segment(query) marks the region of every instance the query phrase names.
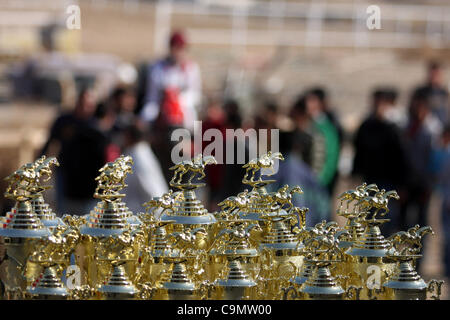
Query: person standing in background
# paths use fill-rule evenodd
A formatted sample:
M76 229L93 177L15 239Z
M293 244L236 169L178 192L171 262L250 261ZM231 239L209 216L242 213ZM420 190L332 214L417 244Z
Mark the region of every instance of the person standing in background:
M110 129L111 133L111 141L120 148L122 152L125 144L124 139L124 135L123 131L129 126L134 124L137 119L137 115L135 114L136 104L136 97L133 88L120 86L115 88L109 99L107 100L106 105L107 103L115 114L114 121L112 128Z
M293 201L294 205L301 207L308 207L310 211L306 216L306 222L307 226L312 226L325 219L330 219L331 215L329 197L327 190L319 181L317 174L313 171L311 166L314 159L313 155L314 143L318 143L314 136L321 136L311 117L308 113L306 96L302 94L294 103L288 116L293 120L295 128L292 132L287 132L282 134L284 142L280 149L285 156L285 161L280 161L278 172L272 177L277 182L267 187L273 191L285 184L292 186L296 185L300 185L305 193L300 196L294 196Z
M121 150L118 144L114 138L114 124L117 118L117 114L115 109L113 105L108 101L98 103L94 116L95 121L95 125L98 130L104 137L106 144L106 162L113 161L119 157Z
M221 189L224 184L225 178L224 174L225 170L225 165L220 163L217 164L212 166L206 166L205 171L206 175L205 179L208 187L208 206L212 212L213 211L218 209L217 204L223 200L219 198ZM202 137L206 131L212 129L219 130L223 139L225 139L226 121L226 116L222 106L219 100L211 98L206 107L205 114L202 121ZM209 155L218 156L215 154L205 154L205 148L209 145L210 141L202 141L202 152L205 156ZM226 151L224 146L223 149L218 151L223 154ZM226 159L221 159L225 162Z
M154 197L161 196L169 191L167 183L162 173L159 163L147 141L145 141L143 132L135 123L126 127L123 132L124 136L125 147L124 154L131 156L133 159L133 174L128 176L126 182L128 186L124 200L130 210L135 213L143 212L142 204Z
M169 42L169 53L165 58L148 67L144 93L143 106L139 113L140 118L151 126L152 136L152 141L150 143L153 147L162 167L167 181L171 179L171 173L168 169L173 165L170 157L172 149L176 143L171 141L171 135L172 131L178 128L186 128L192 132L194 128L194 123L197 119L197 112L196 108L200 102L201 96L201 82L200 71L198 65L187 57L187 43L184 34L178 31L171 34Z
M96 186L95 178L98 174L98 170L107 162L115 159L108 159L108 149L109 141L103 133L98 129L94 116L96 106L91 91L84 88L79 94L75 108L72 112L59 116L52 125L49 137L40 154L55 153L51 151L57 149L58 158L60 165L56 170L56 192L58 215L68 214L83 215L88 213L95 205L97 201L93 197Z
M312 121L311 124L314 130L312 149L312 157L311 168L316 173L319 183L328 190L329 195L331 195L333 188L333 180L337 172L337 168L340 148L338 131L325 113L321 102L317 95L311 92L306 92L306 110L308 115Z
M126 87L117 87L113 92L111 96L112 103L114 107L117 117L114 126L114 130L121 130L131 125L135 122L136 118L135 110L136 108L136 96L135 92L132 88Z
M284 141L289 141L283 145L282 151L289 153L293 149L297 150L298 155L302 160L306 164L311 168L312 164L312 151L313 139L311 129L311 120L307 112L306 105L306 99L304 95L301 95L295 102L291 109L289 113L289 117L293 120L294 124L294 131L287 135L286 133Z
M187 57L187 43L184 35L181 31L177 31L171 34L169 42L169 54L163 59L150 66L148 70L146 89L143 108L140 113L142 119L151 123L158 120L166 122L167 125L176 127L181 126L193 130L194 121L197 120L197 113L196 108L200 102L201 94L201 81L200 70L197 64Z
M223 173L224 178L223 183L216 198L220 199L224 199L230 196L233 196L249 187L243 184L241 180L245 173L245 169L242 168L243 164L238 163L238 150L244 150L245 156L245 162L249 162L249 152L248 145L245 140L243 141L236 136L226 137L225 135L224 144L224 163L227 159L227 153L226 146L228 143L232 143L234 148L233 153L234 157L231 163L225 165ZM236 130L243 127L243 121L241 113L241 108L238 101L233 99L228 99L224 101L222 108L225 115L225 121L224 128ZM233 139L233 141L229 141L226 139ZM241 177L237 179L233 177Z
M443 72L441 64L435 61L431 61L428 65L427 74L427 81L423 86L419 86L415 91L425 91L429 98L429 101L431 114L427 119L426 125L427 125L435 137L439 137L444 127L449 124L450 118L450 107L448 91L444 84Z
M441 217L444 242L444 263L445 267L444 271L447 278L450 279L450 232L446 232L450 229L450 125L447 125L444 129L433 151L431 167L433 171L433 176L437 184L437 189L442 198L442 208Z
M392 190L396 190L403 199L403 191L407 173L407 164L406 153L403 145L401 129L394 123L390 120L388 116L395 104L392 98L392 90L382 89L374 91L372 95L372 109L370 114L363 122L357 131L354 140L355 155L353 163L353 169L352 174L357 177L368 183L376 183L379 189ZM385 224L381 228L388 234L394 231L398 231L399 207L399 203L395 201L389 201L391 223Z
M315 88L311 89L309 94L317 99L318 104L319 102L321 112L326 115L329 122L333 125L338 137L338 143L337 154L338 162L343 140L343 130L341 125L335 112L331 109L329 105L327 92L324 88L320 87ZM338 176L337 163L336 164L336 168L330 182L327 186L330 195L332 195L337 181Z
M408 123L404 131L404 138L406 154L408 162L407 173L405 183L405 191L401 200L399 230L407 230L408 226L419 224L421 227L427 225L427 211L432 189L432 181L430 167L432 152L432 134L424 123L429 114L428 95L425 89L414 92L411 98L409 109L409 116Z

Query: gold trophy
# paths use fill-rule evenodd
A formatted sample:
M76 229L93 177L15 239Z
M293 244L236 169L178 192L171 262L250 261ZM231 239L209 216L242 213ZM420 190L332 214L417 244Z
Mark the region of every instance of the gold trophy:
M283 156L279 153L268 152L242 166L247 169L242 182L251 186L253 191L246 190L235 196L229 197L220 203L222 210L217 215L219 219L219 226L226 227L228 221L248 220L251 226L259 225L255 236L251 237L251 243L246 244L246 249L249 244L258 249L258 254L253 253L253 257L259 256L259 252L263 255L263 259L273 263L272 267L266 271L259 268L262 272L258 273L258 295L267 299L271 299L278 295L278 289L282 280L288 280L295 269L295 265L300 266L303 258L297 251L298 243L292 229L294 224L304 228L306 209L293 208L292 199L294 193L302 193L301 188L297 186L290 189L286 184L276 192L268 193L265 186L274 182L274 180L262 180L263 169L269 170L269 175L274 173L273 167L275 159L283 160ZM256 262L254 257L250 263L248 254L245 259L243 255L240 262L243 269L256 277L257 268L248 267ZM215 251L211 251L210 256L217 264L217 268L221 269L226 265L223 259L219 265ZM297 214L301 215L301 224L297 220Z
M130 216L122 204L121 200L125 195L119 192L126 187L125 180L128 173L132 173L132 166L133 162L131 156L121 156L113 162L108 163L99 170L100 174L96 179L98 183L94 196L101 200L87 218L87 222L80 227L82 241L77 251L78 262L82 273L82 283L94 288L103 282L110 272L110 261L115 259L119 256L124 256L120 259L126 260L124 267L128 274L135 274L138 270L138 263L140 252L140 247L144 241L142 229L129 223Z
M229 260L225 270L227 271L226 277L222 277L216 280L213 285L215 294L214 299L219 300L247 300L255 297L257 293L256 290L257 284L246 272L241 266L240 257L236 257Z
M32 299L47 300L64 300L68 298L69 294L68 290L62 282L60 278L56 269L56 265L49 261L45 265L43 273L42 271L42 276L38 279L31 285L27 287L27 293Z
M405 232L403 231L397 233L388 238L391 242L394 249L394 253L388 256L398 264L392 276L383 284L383 288L386 292L385 294L392 299L399 300L427 300L427 292L432 292L431 299L439 299L441 294L441 287L444 281L432 280L427 284L425 282L415 270L415 261L421 257L420 252L422 245L422 239L425 234L434 234L430 226L421 227L417 225Z
M109 300L131 300L135 298L139 291L130 280L123 265L127 262L123 260L114 260L110 262L112 266L112 271L106 282L98 288L98 292L102 295L102 299Z
M213 156L209 156L203 157L201 153L191 160L186 160L170 168L174 172L173 177L170 182L170 186L180 190L173 193L173 201L170 207L161 214L160 220L174 220L173 226L175 230L182 231L184 227L188 227L192 229L202 226L208 226L212 225L216 222L216 218L212 214L208 212L197 198L194 190L205 185L204 183L197 183L193 182L194 178L197 182L206 176L204 172L206 165L217 163Z
M205 265L207 261L206 251L200 248L203 246L198 246L199 238L202 242L207 234L205 228L200 227L193 230L189 228L185 228L183 232L173 232L167 237L170 239L172 248L176 249L176 254L164 257L164 262L172 265L161 276L156 287L155 299L185 300L200 299L207 294L207 286Z
M166 230L166 225L173 223L175 221L156 221L151 214L141 214L141 219L146 226L152 226L146 230L147 240L142 257L140 281L152 281L155 286L159 286L163 280L163 276L168 272L171 265L171 261L170 258L175 258L180 256L180 250L173 247L171 235L168 234Z
M159 289L158 299L171 300L197 300L203 298L206 292L201 277L194 273L199 270L199 264L192 262L198 257L194 256L183 256L185 257L169 258L172 262L172 267L169 273L170 274L166 281L163 281ZM188 271L186 265L190 266Z
M416 262L420 257L423 236L432 233L431 228L415 226L386 238L380 233L380 225L390 220L381 218L388 213L388 202L390 198L398 199L397 192L381 190L375 185L365 183L340 195L341 204L337 214L348 219L342 230L335 221L324 221L307 228L305 218L308 208L294 207L292 200L294 195L303 193L299 186L284 186L273 192L267 192L266 186L275 180L262 180L263 169L273 170L275 159L283 159L282 154L270 152L244 165L246 172L242 182L253 188L219 202L220 211L213 214L208 212L196 197L195 190L205 184L197 182L204 177L205 166L216 162L213 157L199 155L190 161L184 161L172 167L174 174L170 184L176 191L172 190L145 203L146 212L134 215L122 200L121 190L126 187L125 179L133 163L130 157L122 156L101 168L94 197L100 200L90 213L82 217L66 215L59 220L44 201L43 193L48 187L41 184L49 179L52 165L58 165L57 159L43 157L22 167L6 178L9 184L4 196L16 200L14 208L2 220L0 231L1 251L5 252L0 265L2 282L5 289L1 296L7 299L127 299L141 300L154 299L223 299L234 300L257 299L336 300L349 299L440 299L443 281L432 280L427 284L416 271ZM72 254L81 272L80 283L75 286L63 283L64 274L73 280L78 268L70 266Z
M345 253L339 246L339 240L336 236L337 224L333 222L322 221L313 228L306 228L300 232L300 236L304 244L303 250L307 257L304 265L304 269L301 277L297 277L293 279L291 287L283 289L283 299L329 300L358 299L361 289L353 285L343 289L342 280L345 276L339 275L333 275L330 269L341 262Z
M39 265L43 268L43 272L28 286L27 293L34 299L67 299L70 295L67 289L61 281L61 277L64 270L66 270L70 263L70 257L75 250L80 240L80 235L77 229L65 224L55 227L51 235L40 239L36 241L34 250L28 258L28 266L35 264Z
M267 200L269 195L267 191L266 186L276 181L274 180L262 180L262 170L270 170L274 173L273 167L276 159L280 160L284 160L284 158L280 152L272 153L270 150L269 152L255 159L253 159L243 166L246 170L246 172L243 178L242 183L246 184L252 187L252 189L249 195L249 200L247 205L239 212L240 218L256 221L261 221L260 216L263 215L270 214L272 211L268 204ZM259 173L259 178L255 178Z
M180 237L181 241L177 241L179 244L190 239L194 241L189 249L196 251L196 254L206 255L206 251L212 242L213 236L217 231L215 228L217 220L215 216L207 211L202 204L197 198L195 192L197 188L205 186L205 183L198 182L205 177L205 169L206 165L217 163L214 157L199 154L191 160L186 160L169 168L174 172L169 186L178 189L178 191L171 190L167 193L159 197L154 198L143 204L147 211L152 211L161 210L159 219L162 223L170 221L170 223L164 225L164 232L171 236ZM180 262L176 263L171 260L181 258L177 253L172 252L169 256L159 259L157 263L153 263L153 268L157 273L168 269L167 262L171 261L172 267L177 266L177 270L181 272L185 265ZM161 233L162 229L158 231Z
M37 216L45 226L46 226L51 230L56 227L64 224L61 218L55 216L56 215L50 207L45 201L43 195L43 191L52 187L43 185L41 190L36 190L37 196L31 200L32 207ZM35 169L36 173L41 177L48 176L42 180L46 183L51 177L51 165L59 166L59 163L55 157L51 157L47 158L45 155L35 161L36 166Z
M396 264L388 257L391 251L391 243L381 234L380 225L391 220L388 219L378 219L377 215L385 216L388 211L388 202L390 198L400 199L395 190L386 192L383 188L372 196L367 196L358 201L357 205L360 207L362 220L360 221L365 227L364 233L352 245L345 253L349 256L346 263L352 265L347 270L350 274L349 282L353 285L362 287L361 296L362 299L370 299L380 290L379 286L393 273ZM371 272L379 272L381 279L381 283L370 283L371 277ZM366 217L371 215L371 219Z
M2 247L0 251L5 253L1 256L2 262L0 266L1 274L1 279L5 288L4 294L6 298L14 298L16 292L24 292L29 284L40 274L41 268L38 264L27 261L28 256L32 253L37 242L41 239L50 235L50 230L42 223L33 210L31 202L34 199L41 196L41 192L45 190L40 181L41 177L37 162L25 164L5 179L9 184L5 193L5 197L16 200L15 205L9 213L3 218L2 225L0 229L0 242Z
M218 204L221 208L221 211L215 213L217 221L216 228L217 232L213 236L213 242L209 250L209 266L210 282L218 279L220 271L227 267L229 259L234 259L238 256L241 257L240 264L246 271L255 274L258 268L260 254L257 247L258 239L261 235L262 229L258 221L254 221L247 219L241 219L239 213L246 209L247 204L257 195L249 193L247 189L236 196L232 196L227 198Z
M340 206L337 211L337 215L346 218L347 221L344 230L346 231L347 235L346 239L342 239L340 242L340 248L349 248L363 235L364 231L364 227L361 221L362 215L363 213L359 211L359 206L354 203L357 202L369 196L369 191L378 192L378 187L374 184L367 185L367 183L363 183L363 184L355 188L355 190L349 190L343 193L338 197L340 201ZM344 201L346 202L345 210L343 205ZM354 204L350 210L350 204Z
M279 297L279 290L280 286L287 284L290 278L295 275L297 269L301 268L303 261L303 256L298 249L302 246L295 235L291 230L294 225L298 225L296 214L286 214L279 216L275 215L261 216L267 221L268 230L265 234L260 246L263 257L262 261L266 260L270 260L271 268L271 272L264 276L264 273L260 275L260 282L263 283L266 289L264 298L269 299L273 299ZM272 289L267 290L268 287Z
M228 226L222 229L216 237L209 251L209 265L208 263L210 277L208 280L213 282L212 286L216 297L227 297L224 299L243 299L252 295L249 288L255 288L256 283L253 279L259 272L259 252L251 243L252 232L258 232L260 228L259 224L251 223L247 220L238 219L232 220L231 219L218 222Z

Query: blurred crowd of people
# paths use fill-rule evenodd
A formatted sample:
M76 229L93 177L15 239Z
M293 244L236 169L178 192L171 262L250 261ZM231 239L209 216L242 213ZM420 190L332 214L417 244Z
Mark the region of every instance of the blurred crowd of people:
M202 120L203 131L213 128L220 130L225 141L225 129L280 129L279 150L286 156L274 178L278 181L270 186L274 190L284 184L301 186L305 193L295 198L296 205L310 208L306 224L312 225L324 219L331 219L331 199L335 198L340 152L345 143L353 143L355 152L352 174L369 183L374 183L387 190L396 189L400 195L400 201L392 201L390 218L394 220L386 226L385 233L406 229L414 224L427 225L428 206L432 192L440 192L443 198L442 213L443 230L450 230L450 148L449 99L442 73L442 67L437 63L429 64L427 82L412 92L406 114L397 106L398 94L395 88L377 88L371 96L372 110L352 138L344 131L330 102L326 89L319 86L305 90L297 97L287 113L282 111L275 101L269 101L257 109L252 119L242 119L242 107L237 100L226 98L209 98L202 102L201 79L198 65L187 57L187 40L181 32L174 32L169 41L167 57L142 67L135 87L117 87L105 101L96 101L90 88L82 89L72 112L58 116L41 153L57 155L61 164L56 175L58 213L86 214L97 204L93 196L98 168L122 154L132 155L134 162L134 174L128 177L125 201L130 209L136 212L142 211L141 203L168 191L168 182L171 177L171 150L177 142L171 141L171 132L178 127L192 131L194 120ZM207 174L209 210L217 210L216 204L228 196L234 195L246 188L241 181L244 174L241 163L209 166ZM450 277L450 233L444 232L446 247L446 274ZM290 119L290 129L280 125L281 119ZM234 137L235 148L247 143Z
M355 155L353 169L353 174L360 176L363 180L373 183L386 190L397 190L400 196L400 201L393 201L390 205L390 217L393 221L383 227L386 233L403 230L416 224L423 226L429 224L427 215L432 193L435 191L440 193L443 199L442 212L442 219L445 241L446 276L450 276L450 237L446 230L450 230L450 222L449 190L450 151L449 136L450 132L449 105L449 98L443 77L443 71L441 65L435 61L428 64L428 76L425 84L414 89L409 98L406 115L402 114L397 104L398 92L393 88L381 88L374 91L372 95L372 106L370 115L363 121L354 138Z

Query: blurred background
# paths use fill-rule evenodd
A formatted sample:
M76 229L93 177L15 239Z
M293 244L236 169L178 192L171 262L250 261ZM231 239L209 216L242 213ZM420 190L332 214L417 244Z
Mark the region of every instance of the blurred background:
M450 142L448 89L450 84L450 4L446 0L330 1L272 0L59 0L0 0L0 176L6 176L23 164L43 154L57 156L61 164L54 177L55 188L45 197L59 215L71 213L86 214L95 204L92 198L98 168L122 153L131 154L135 160L135 173L128 178L127 204L133 211L142 210L140 204L168 190L170 153L175 143L170 141L170 134L175 127L193 130L193 120L202 120L203 129L216 128L223 134L229 128L280 129L279 148L286 158L276 176L279 184L301 185L306 193L295 201L310 208L309 225L326 218L343 222L335 213L338 206L337 195L365 181L378 184L380 188L397 190L402 200L391 204L389 216L393 220L382 229L385 235L417 225L432 225L436 235L426 239L420 271L425 280L450 278ZM243 190L241 165L220 165L208 168L207 187L201 196L210 210L216 210L218 201ZM372 4L380 9L380 29L369 30L367 22L373 11L367 11ZM1 198L0 208L3 216L13 204ZM0 192L7 186L1 180ZM448 284L443 295L448 298Z

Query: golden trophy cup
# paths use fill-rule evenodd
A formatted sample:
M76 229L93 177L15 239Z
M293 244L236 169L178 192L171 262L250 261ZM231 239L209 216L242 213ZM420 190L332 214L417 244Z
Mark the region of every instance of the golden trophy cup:
M4 252L0 268L1 280L5 288L5 292L1 292L7 299L15 297L15 293L20 292L25 292L26 288L41 272L41 266L33 262L27 261L28 256L32 253L35 248L37 242L41 239L51 234L49 228L44 225L33 210L32 201L37 198L41 197L43 192L46 188L41 185L41 178L44 172L48 175L50 163L44 164L37 162L25 164L5 179L9 184L5 193L5 197L12 199L16 201L15 205L9 213L3 218L2 225L0 229L0 241L1 247L0 252ZM42 170L44 165L47 170Z
M252 223L247 220L237 219L231 220L218 221L224 226L216 236L211 247L208 252L208 261L209 281L214 281L220 278L221 274L231 261L239 259L239 268L243 269L247 274L256 275L259 271L259 251L252 245L250 241L253 232L258 232L260 228L259 224Z
M397 264L393 274L387 280L383 285L383 289L386 295L395 300L426 300L428 292L432 292L431 299L439 299L441 294L441 287L444 281L432 280L427 284L415 270L415 261L421 257L420 253L422 246L422 238L428 234L434 234L432 228L428 226L420 228L419 224L405 231L401 231L392 235L388 239L392 244L394 252L388 256L392 260Z
M170 184L175 189L144 203L145 213L133 214L123 201L126 175L132 172L132 157L122 156L100 168L94 197L100 200L88 215L80 216L66 215L58 219L43 198L43 192L50 187L42 184L50 178L51 166L58 165L57 159L44 157L24 165L6 178L9 184L4 196L15 200L15 206L2 220L0 231L0 252L4 252L0 266L0 276L4 289L1 293L4 299L91 300L146 300L150 299L177 300L219 299L234 300L263 299L329 300L406 299L416 300L440 299L443 281L433 280L426 283L416 271L416 261L421 257L422 237L433 232L430 227L416 226L384 238L379 227L390 219L382 219L388 212L388 199L399 199L395 191L379 190L376 185L365 183L341 194L337 214L348 219L342 229L333 221L322 221L313 227L305 226L307 209L293 206L293 195L302 193L301 187L285 185L271 193L265 188L275 180L262 180L263 175L272 175L275 160L283 160L282 154L269 152L244 165L246 172L242 181L252 188L225 199L219 203L220 211L210 214L196 197L195 190L205 185L198 181L205 177L205 166L216 162L213 157L197 156L172 167L174 174Z
M33 299L44 300L64 300L68 298L69 292L61 280L56 269L55 264L52 265L50 261L44 268L42 275L36 282L31 285L27 287L26 293Z
M144 236L139 224L130 224L130 213L120 200L125 196L119 192L126 187L125 180L128 173L132 173L132 158L128 156L121 156L113 162L108 163L99 170L101 174L95 179L98 183L94 196L101 200L86 218L86 223L79 227L82 240L77 252L78 263L82 273L82 283L94 288L105 280L110 271L109 261L121 256L126 262L124 266L128 274L135 274L138 270L138 262L140 254L140 247L144 240Z
M361 222L365 227L365 231L352 245L346 252L348 256L346 260L349 277L349 283L353 285L362 287L361 296L362 299L370 299L380 290L380 286L393 272L396 264L388 257L391 250L391 243L381 234L380 227L383 223L390 221L389 219L378 219L377 215L385 216L388 211L388 202L390 198L400 199L395 191L386 191L383 189L378 191L372 196L366 196L357 202L360 211ZM374 271L380 274L380 280L373 278L374 283L369 282L372 280L371 275ZM371 216L371 218L366 217Z
M227 272L226 277L218 279L214 282L214 291L215 295L212 299L219 300L247 300L255 297L257 293L256 290L257 284L245 271L242 267L238 257L228 260L228 263L226 267Z
M31 201L33 211L34 211L43 224L51 230L56 227L64 224L61 218L57 217L56 215L50 207L45 201L43 195L43 191L52 187L48 186L42 186L43 190L36 191L37 195ZM47 175L47 178L43 179L43 182L50 180L52 171L51 170L51 165L59 166L59 163L55 157L50 157L48 158L44 155L35 162L36 166L36 170L38 174L42 177Z

